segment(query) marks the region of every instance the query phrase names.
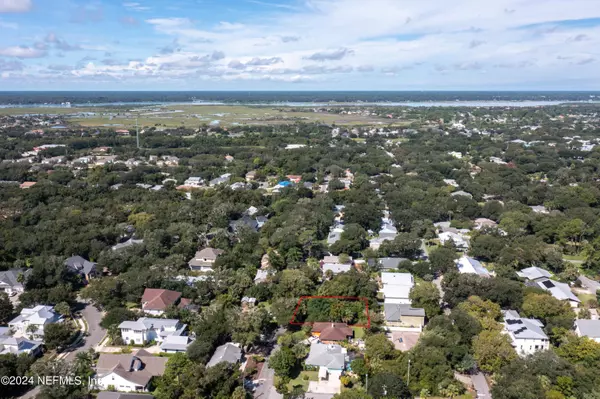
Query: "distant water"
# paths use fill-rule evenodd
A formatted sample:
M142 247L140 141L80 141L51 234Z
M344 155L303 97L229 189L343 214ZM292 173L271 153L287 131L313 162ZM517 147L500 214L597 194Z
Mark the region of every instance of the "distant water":
M71 104L68 108L59 104L39 104L35 103L31 104L0 104L0 108L58 108L73 109L74 113L81 107L118 107L129 106L133 107L156 106L191 105L209 106L210 105L232 106L239 105L251 106L292 107L304 107L369 106L394 107L398 106L413 107L533 107L557 105L566 103L568 101L549 100L545 101L541 100L537 101L532 100L496 101L491 100L485 101L466 101L459 100L455 101L431 101L409 102L293 102L289 101L271 102L252 102L248 103L234 102L201 102L197 101L183 102L117 102L85 103ZM570 101L567 103L590 104L600 104L600 101Z
M486 106L535 106L554 105L566 102L587 102L600 100L600 92L573 91L575 92L557 91L520 92L516 91L246 91L164 92L160 91L152 92L72 92L0 92L0 107L59 107L63 104L70 103L72 108L97 106L101 107L114 106L140 106L206 104L204 105L229 105L240 104L249 105L313 107L318 106L354 106L358 105L379 106Z

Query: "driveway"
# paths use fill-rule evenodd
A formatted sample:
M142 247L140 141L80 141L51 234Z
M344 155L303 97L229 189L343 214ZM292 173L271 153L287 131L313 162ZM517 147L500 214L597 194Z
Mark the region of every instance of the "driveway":
M254 393L254 399L283 399L283 395L279 394L276 390L274 386L274 380L275 376L274 371L271 367L270 369L268 358L267 358L258 377L260 384L257 388ZM273 354L277 349L277 345L272 352Z
M472 382L475 389L477 393L477 399L492 399L489 386L485 377L483 373L480 372L472 376Z

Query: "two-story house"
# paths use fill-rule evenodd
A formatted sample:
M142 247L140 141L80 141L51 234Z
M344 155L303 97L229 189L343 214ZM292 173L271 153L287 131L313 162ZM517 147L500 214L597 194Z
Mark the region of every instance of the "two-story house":
M187 326L176 319L164 319L143 317L135 321L123 321L118 327L121 331L121 337L125 343L133 342L134 344L141 345L154 341L161 344L167 336L179 336L184 334Z
M209 272L213 271L213 266L216 260L224 251L220 249L210 248L212 247L208 247L201 250L202 251L197 251L193 259L192 259L187 263L192 271Z
M54 312L54 308L51 306L38 305L33 308L26 308L22 309L19 315L8 323L9 328L13 331L15 337L27 336L33 339L43 339L45 325L58 322L62 320L62 317L58 314Z
M542 329L543 325L539 320L535 319L522 318L516 310L507 310L503 311L504 321L504 327L503 332L509 335L512 341L512 345L520 356L525 356L543 350L548 350L550 346L549 339Z
M128 392L148 392L151 380L155 377L163 375L165 371L168 358L155 356L141 348L132 354L100 354L97 363L95 380L97 385L93 388L104 390L113 389L117 391Z

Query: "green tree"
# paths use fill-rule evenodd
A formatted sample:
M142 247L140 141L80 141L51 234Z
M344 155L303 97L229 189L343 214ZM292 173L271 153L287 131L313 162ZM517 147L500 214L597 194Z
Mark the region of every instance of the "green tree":
M105 314L100 323L100 326L106 329L110 328L112 326L118 325L124 321L137 319L137 315L132 311L128 309L124 308L115 308L110 310Z
M70 316L71 312L71 308L69 304L65 302L61 302L57 304L56 304L54 310L64 317L66 317Z
M66 323L52 323L44 325L44 341L45 345L48 349L52 349L63 348L71 342L74 333L73 329L69 324L65 322Z
M507 364L512 360L516 358L517 355L511 344L510 338L499 331L493 330L485 330L473 339L473 346L474 356L478 364L480 369L486 372L493 373L498 372L500 368Z
M374 360L383 360L390 359L396 356L396 352L392 343L384 334L374 334L369 336L365 340L365 354L367 359Z
M408 399L413 397L402 379L398 375L390 373L379 373L374 375L369 384L368 393L375 399L385 398L396 399Z
M5 292L0 292L0 324L4 325L8 323L12 318L14 310L13 306L8 296Z
M419 308L423 308L427 317L431 318L441 313L440 299L440 294L439 290L435 284L430 282L421 282L415 285L414 285L410 292L409 297L413 307Z
M297 364L297 358L290 348L283 347L278 350L270 357L269 362L270 365L278 376L283 377L289 377L293 369Z

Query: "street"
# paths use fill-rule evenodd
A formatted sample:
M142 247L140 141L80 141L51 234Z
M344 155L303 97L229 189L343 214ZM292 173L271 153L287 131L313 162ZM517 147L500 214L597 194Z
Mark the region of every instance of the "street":
M76 348L72 351L68 353L64 359L69 362L73 360L78 352L86 351L90 348L95 347L103 338L105 334L105 330L101 328L99 324L102 318L102 313L99 311L91 304L86 304L82 311L82 317L87 322L89 335L84 338L84 344Z
M82 311L82 317L87 321L89 336L85 337L83 345L75 348L66 354L63 359L68 362L72 362L74 359L77 353L88 350L88 349L97 345L103 338L105 334L105 330L101 328L99 324L102 318L102 313L97 310L92 304L84 303L85 306ZM33 399L40 391L39 385L18 398L21 399Z

